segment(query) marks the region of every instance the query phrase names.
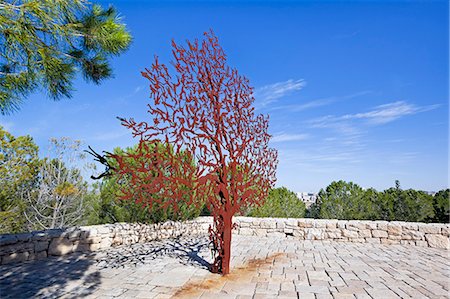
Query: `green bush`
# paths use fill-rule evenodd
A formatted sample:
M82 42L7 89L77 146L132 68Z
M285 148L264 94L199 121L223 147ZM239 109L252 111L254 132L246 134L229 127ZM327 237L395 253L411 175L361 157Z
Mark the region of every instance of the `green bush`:
M444 189L446 190L441 190L437 193L434 195L433 199L434 217L429 221L433 222L444 223L449 223L450 221L449 217L450 199L450 189Z
M120 180L114 174L104 178L102 182L98 187L98 194L91 199L92 210L89 216L89 224L97 224L121 222L140 223L156 223L163 222L168 220L181 221L192 219L199 216L204 208L203 204L198 207L194 205L189 205L182 201L178 202L178 210L174 211L170 205L167 209L162 208L165 202L164 199L161 204L154 203L151 207L138 203L133 200L121 200L122 190L128 188L128 182L126 177ZM123 155L127 153L136 153L137 146L125 149L115 148L114 153L119 155ZM139 167L139 161L134 161L137 167ZM115 166L115 161L111 161L112 165ZM148 196L155 196L152 193Z
M275 188L270 191L268 196L263 205L253 208L248 212L247 216L256 217L269 217L292 218L301 218L305 216L305 204L297 197L295 193L291 191L284 187L279 188Z

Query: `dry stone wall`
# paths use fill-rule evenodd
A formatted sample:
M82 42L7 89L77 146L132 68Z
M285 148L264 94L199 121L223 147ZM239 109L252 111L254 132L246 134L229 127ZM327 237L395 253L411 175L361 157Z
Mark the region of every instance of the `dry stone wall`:
M393 244L412 245L426 247L450 249L450 224L435 224L403 222L345 220L274 218L265 218L235 217L234 221L237 223L237 233L243 235L253 235L265 237L275 236L278 237L291 237L306 240L330 240L340 242L351 242L385 244Z
M11 235L0 235L0 258L1 264L47 258L51 255L63 255L75 252L88 252L107 248L111 246L126 245L183 236L190 236L207 234L209 225L213 223L211 217L200 217L194 220L183 222L175 222L171 221L154 225L121 223L50 230ZM385 244L397 244L450 249L450 224L433 224L402 222L343 220L304 219L282 218L266 218L234 217L233 221L236 223L235 234L266 237L293 238L304 240L325 240L341 242L351 242Z
M120 223L100 225L77 227L65 229L56 229L41 231L37 231L29 233L0 235L0 254L1 264L46 258L51 255L59 256L69 254L75 252L89 252L107 248L111 246L126 245L183 236L192 236L206 233L210 224L213 220L208 217L201 217L192 221L180 222L169 221L161 224L138 224Z

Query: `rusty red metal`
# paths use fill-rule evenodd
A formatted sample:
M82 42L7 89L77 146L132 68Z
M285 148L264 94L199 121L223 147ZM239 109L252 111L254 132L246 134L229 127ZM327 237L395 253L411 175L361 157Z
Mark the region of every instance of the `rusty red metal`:
M215 256L211 271L226 274L230 271L230 249L233 223L232 218L242 207L261 204L276 180L277 151L269 147L268 116L255 114L252 105L254 101L253 90L247 78L238 74L237 70L229 67L226 63L226 56L213 32L204 33L204 40L191 42L184 47L172 42L174 60L172 62L176 75L171 75L167 66L159 62L157 56L151 67L142 72L142 76L149 80L151 102L148 106L151 121L138 123L132 119L122 119L122 124L133 131L133 136L139 138L139 146L135 154L109 155L117 161L116 174L128 178L129 182L123 192L123 199L132 199L144 205L162 204L166 207L171 206L176 210L181 201L191 204L206 202L212 214L214 221L209 230Z

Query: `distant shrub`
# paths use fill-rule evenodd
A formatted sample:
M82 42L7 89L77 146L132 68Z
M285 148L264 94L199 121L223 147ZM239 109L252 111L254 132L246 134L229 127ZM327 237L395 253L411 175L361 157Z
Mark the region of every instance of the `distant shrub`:
M306 207L304 203L297 197L295 193L289 190L285 186L280 188L275 188L270 191L267 198L262 206L252 208L247 214L247 216L256 217L269 217L292 218L301 218L305 216Z

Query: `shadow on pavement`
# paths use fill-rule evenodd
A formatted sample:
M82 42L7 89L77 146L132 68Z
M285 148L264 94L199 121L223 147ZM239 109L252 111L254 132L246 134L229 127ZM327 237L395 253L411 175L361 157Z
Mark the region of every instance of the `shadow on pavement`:
M87 255L81 254L73 254L60 257L50 257L46 259L38 261L33 261L0 266L0 298L12 298L16 299L23 298L58 298L64 295L68 298L78 298L86 296L93 293L100 283L100 274L92 265L96 262Z
M147 243L140 243L131 245L112 248L104 252L104 254L101 258L97 259L97 266L100 268L115 268L132 266L136 266L140 264L144 264L150 261L158 258L169 257L177 259L183 264L202 268L203 269L209 269L210 263L201 256L200 251L207 251L210 241L205 237L200 238L178 238L159 241L154 241Z

